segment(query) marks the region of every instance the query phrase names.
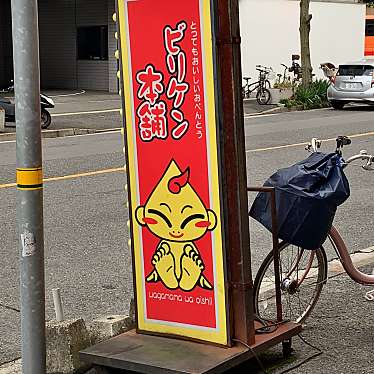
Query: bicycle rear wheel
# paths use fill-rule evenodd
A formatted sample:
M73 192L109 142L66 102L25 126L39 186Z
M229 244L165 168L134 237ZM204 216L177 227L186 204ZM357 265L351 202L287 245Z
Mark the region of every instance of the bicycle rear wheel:
M264 105L268 104L271 98L271 95L269 90L265 88L260 88L257 92L256 98L259 105Z
M283 319L299 323L303 323L312 311L319 297L323 287L327 279L327 262L326 255L322 247L315 251L305 250L284 242L280 246L279 258L280 262L281 297L282 303ZM277 312L275 294L274 257L271 251L261 265L256 277L254 285L254 306L255 312L261 319L276 321L277 317Z

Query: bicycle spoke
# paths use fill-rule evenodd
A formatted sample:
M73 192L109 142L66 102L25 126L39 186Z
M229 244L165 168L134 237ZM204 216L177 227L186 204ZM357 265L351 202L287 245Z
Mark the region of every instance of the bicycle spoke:
M302 322L307 317L314 306L322 288L325 278L324 256L316 251L313 252L304 250L299 247L284 244L280 246L279 263L279 270L280 270L283 311L285 318L298 322ZM275 286L274 265L274 256L268 255L266 259L266 266L261 268L260 285L258 285L258 275L256 279L255 297L256 301L256 310L260 316L272 320L277 320L277 310Z

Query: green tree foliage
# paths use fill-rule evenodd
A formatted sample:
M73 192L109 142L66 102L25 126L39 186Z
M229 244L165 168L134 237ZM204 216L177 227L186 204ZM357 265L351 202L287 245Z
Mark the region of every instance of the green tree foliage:
M300 107L305 110L319 108L328 107L329 105L327 98L327 90L329 86L329 81L325 80L317 80L310 83L308 87L301 85L296 89L293 97L289 99L284 99L280 102L285 105L287 108Z

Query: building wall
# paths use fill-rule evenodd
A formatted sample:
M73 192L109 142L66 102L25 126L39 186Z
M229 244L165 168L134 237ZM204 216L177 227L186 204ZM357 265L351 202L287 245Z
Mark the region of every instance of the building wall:
M12 47L11 22L11 14L10 1L6 0L0 0L0 88L7 86L13 78L13 68L12 51Z
M44 88L76 88L78 83L76 56L76 39L75 16L75 0L54 0L52 6L50 0L39 0L39 22L41 85Z
M108 90L109 88L108 61L94 61L78 60L77 65L78 87L81 88L93 90ZM78 0L77 4L76 23L77 27L84 26L99 26L108 25L108 4L107 0Z
M117 73L119 66L117 61L114 55L117 48L117 40L115 39L116 25L113 21L112 16L115 11L115 0L108 0L108 54L109 58L108 63L109 87L109 92L118 92L118 84Z
M77 50L76 45L77 27L84 26L108 25L109 31L114 27L113 22L109 22L108 11L108 1L114 10L114 0L56 0L52 2L48 0L39 0L39 9L40 44L41 64L41 82L43 88L64 88L68 89L109 90L109 65L112 69L114 57L109 45L109 61L99 61L77 60ZM111 87L111 90L115 91L117 87ZM110 37L111 30L107 36Z
M283 72L282 63L290 66L291 54L300 54L299 29L299 1L279 0L240 0L240 21L242 41L242 66L243 76L258 77L254 66L258 64L272 67L276 72ZM312 64L316 77L324 77L318 64L326 62L337 64L360 59L364 57L365 11L365 5L351 2L318 1L311 3L311 14L313 15L310 39Z

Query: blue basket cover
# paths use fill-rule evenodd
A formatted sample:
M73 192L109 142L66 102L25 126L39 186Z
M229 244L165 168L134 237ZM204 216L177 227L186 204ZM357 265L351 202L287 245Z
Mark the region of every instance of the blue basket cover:
M264 186L275 188L277 211L278 236L282 240L306 249L315 249L320 247L326 239L333 222L337 207L343 203L350 195L349 183L342 169L343 160L337 153L326 154L317 152L312 154L306 159L294 165L279 170L266 181ZM249 212L250 216L265 226L268 230L272 231L271 206L270 193L260 192L257 196Z

